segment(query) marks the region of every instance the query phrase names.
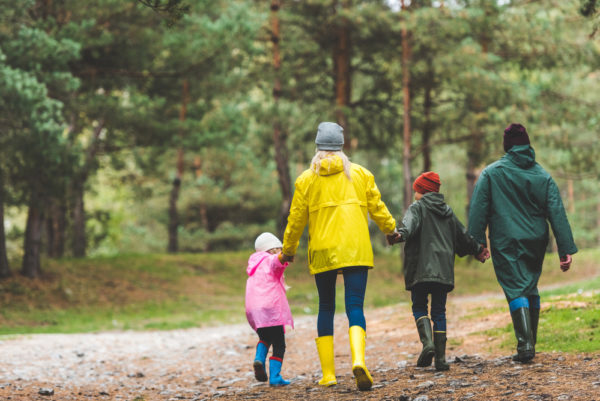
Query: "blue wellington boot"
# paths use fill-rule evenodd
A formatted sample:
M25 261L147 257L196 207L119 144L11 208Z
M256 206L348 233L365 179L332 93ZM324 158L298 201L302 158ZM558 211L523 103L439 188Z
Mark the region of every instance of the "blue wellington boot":
M270 386L284 386L290 384L290 381L284 380L280 375L282 364L282 359L275 357L271 357L269 360L270 364L269 369L269 382Z
M265 382L268 380L265 367L267 352L268 354L269 345L262 341L259 341L256 348L256 353L254 362L253 366L254 366L255 377L258 381Z

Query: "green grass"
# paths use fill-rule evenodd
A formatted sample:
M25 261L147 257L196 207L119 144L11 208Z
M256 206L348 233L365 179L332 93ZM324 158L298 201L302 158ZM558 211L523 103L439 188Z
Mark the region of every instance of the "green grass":
M43 276L35 281L16 275L0 282L0 334L91 332L109 330L160 330L245 322L244 301L248 252L223 252L204 254L152 254L78 259L46 260L43 264ZM600 250L586 250L576 255L572 271L565 273L559 271L556 255L548 255L540 285L561 285L547 292L542 292L543 301L547 296L574 293L600 287L600 267L596 262L600 257ZM365 308L373 308L410 301L409 293L405 290L398 247L375 257L375 267L369 274ZM293 315L316 314L318 307L318 297L313 277L309 274L304 251L286 271L286 282L292 288L287 292ZM471 258L458 259L455 268L455 295L503 294L495 278L492 263L481 264ZM339 313L344 311L343 277L339 275L336 298L336 308ZM474 313L481 316L494 311L483 308Z
M597 352L600 348L600 292L596 291L579 294L571 294L549 297L542 295L542 309L539 323L536 350L549 352L553 351L572 352ZM516 345L512 323L502 328L497 328L486 331L485 334L491 337L501 338L500 346L504 349L514 349Z

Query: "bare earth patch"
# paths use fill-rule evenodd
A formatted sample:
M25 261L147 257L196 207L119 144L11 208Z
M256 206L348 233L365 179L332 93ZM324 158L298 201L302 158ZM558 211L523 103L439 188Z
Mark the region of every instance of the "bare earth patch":
M253 379L252 363L257 337L247 324L183 330L147 332L115 332L94 334L36 335L5 339L0 342L0 400L197 400L212 399L245 400L254 399L279 400L446 400L600 400L600 353L586 354L541 353L528 365L512 363L506 351L498 351L499 339L487 337L483 332L491 328L505 327L510 321L509 311L493 312L506 305L496 298L450 297L448 307L448 358L451 370L441 373L432 368L416 368L415 363L421 345L407 304L367 311L367 363L375 382L372 391L358 392L350 370L350 356L346 316L336 316L335 351L338 385L328 388L316 386L320 370L314 339L316 335L316 317L296 318L296 329L287 333L287 348L282 375L293 382L285 388L272 388ZM481 313L489 307L491 314Z

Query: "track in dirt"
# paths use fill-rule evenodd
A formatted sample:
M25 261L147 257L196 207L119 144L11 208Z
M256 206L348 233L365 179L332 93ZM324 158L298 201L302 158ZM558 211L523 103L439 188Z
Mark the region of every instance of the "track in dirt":
M287 348L282 375L293 382L285 388L270 388L268 384L255 382L251 368L257 336L246 324L219 327L169 331L27 336L0 341L0 400L208 400L212 399L245 400L253 399L268 400L433 400L600 400L600 353L584 354L540 353L529 365L514 363L498 349L499 339L485 337L484 329L507 326L510 320L508 312L494 313L475 319L468 316L479 315L481 305L491 305L498 301L478 298L454 298L448 303L449 329L448 359L451 363L450 371L441 373L432 368L415 368L415 361L421 345L407 304L367 311L367 364L375 381L372 391L358 392L351 373L346 317L341 313L335 320L335 351L338 386L322 388L315 384L321 374L314 339L316 318L312 316L296 319L296 329L286 334ZM40 389L48 390L54 395L41 395Z

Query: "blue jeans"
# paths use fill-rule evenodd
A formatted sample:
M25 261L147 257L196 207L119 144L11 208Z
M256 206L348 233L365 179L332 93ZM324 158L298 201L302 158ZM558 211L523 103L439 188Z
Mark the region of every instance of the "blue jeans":
M349 327L357 325L362 327L366 332L366 324L363 309L368 273L368 267L359 266L357 267L347 267L342 269L342 273L344 277L345 299L345 306L346 312L349 322ZM337 270L333 270L314 275L319 297L319 309L317 323L318 337L324 336L333 335L334 329L334 322L335 306Z
M448 286L438 283L417 283L411 291L412 307L413 314L415 321L421 317L428 316L428 295L431 294L431 319L433 322L433 331L446 331L446 303L448 290Z

